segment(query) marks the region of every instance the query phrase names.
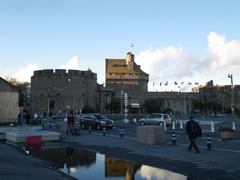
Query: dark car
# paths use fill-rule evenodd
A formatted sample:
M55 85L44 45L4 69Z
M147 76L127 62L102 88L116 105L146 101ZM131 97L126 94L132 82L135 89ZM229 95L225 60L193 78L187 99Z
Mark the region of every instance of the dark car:
M91 126L92 128L101 129L104 127L109 128L107 129L112 129L113 125L113 121L108 118L105 116L99 113L95 113L91 114L83 114L81 115L79 121L80 119L80 125L82 129L83 127L83 129L88 127Z

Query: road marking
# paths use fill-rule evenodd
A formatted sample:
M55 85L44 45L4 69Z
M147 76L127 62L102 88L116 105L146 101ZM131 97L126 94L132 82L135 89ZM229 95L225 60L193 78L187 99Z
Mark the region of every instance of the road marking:
M120 133L119 135L109 134L107 134L107 132L105 136L112 137L116 137L120 138ZM135 139L137 138L126 136L122 136L126 139L136 140ZM92 134L98 135L102 135L102 133L92 132ZM88 132L85 133L88 134Z
M222 151L227 152L240 153L240 151L238 150L227 149L219 148L212 148L212 150ZM186 146L186 147L190 145L188 144L177 143L177 145ZM206 147L204 146L197 146L202 149L206 149ZM169 142L169 143L166 144L173 144Z
M219 148L212 148L212 150L222 151L225 152L240 153L240 151L238 150L227 149ZM127 136L124 136L125 140L126 139L136 140L136 138ZM105 135L111 137L116 137L120 138L120 134L119 136L117 135L109 134ZM176 145L179 145L187 147L189 144L176 143L178 144ZM207 149L206 148L205 146L199 146L199 148L203 149ZM99 135L102 133L95 133L97 132L91 134ZM173 144L169 142L168 142L165 144Z

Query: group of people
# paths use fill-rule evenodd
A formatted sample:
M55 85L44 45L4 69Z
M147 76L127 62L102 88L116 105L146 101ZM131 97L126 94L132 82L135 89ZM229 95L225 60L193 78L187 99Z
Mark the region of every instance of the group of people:
M195 119L191 116L185 127L185 129L190 141L188 148L189 153L193 147L194 148L196 153L199 153L199 149L197 146L196 142L197 138L202 136L202 130L198 122L194 120ZM67 129L66 133L72 135L80 135L79 127L78 129L76 126L75 121L75 117L72 109L70 112L67 118ZM18 124L21 125L24 123L24 120L28 126L31 122L31 114L28 112L27 111L23 113L21 110L18 115ZM35 119L38 117L35 115L32 117Z
M18 125L26 124L27 125L32 125L32 122L40 119L44 118L45 114L35 113L32 115L29 111L25 110L24 111L20 110L20 112L18 114Z

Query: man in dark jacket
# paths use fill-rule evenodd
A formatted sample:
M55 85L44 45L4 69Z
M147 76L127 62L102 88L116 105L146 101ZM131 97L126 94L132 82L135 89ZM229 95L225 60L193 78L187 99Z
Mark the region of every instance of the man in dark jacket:
M193 146L195 149L196 153L199 153L199 150L196 144L196 141L197 137L201 137L202 135L202 131L200 125L196 122L192 116L191 116L189 121L187 123L185 127L186 132L190 140L190 143L188 147L188 151L190 152Z

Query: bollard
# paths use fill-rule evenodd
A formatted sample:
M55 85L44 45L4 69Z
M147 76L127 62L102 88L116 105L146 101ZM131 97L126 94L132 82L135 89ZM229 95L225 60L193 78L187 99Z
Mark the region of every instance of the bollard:
M123 135L124 130L122 128L120 131L120 138L123 138L124 134Z
M232 122L232 129L235 130L236 129L235 122Z
M107 135L106 134L106 127L103 127L103 136Z
M175 121L173 121L172 124L172 130L175 130Z
M176 145L176 133L174 132L172 132L172 144L175 145Z
M167 129L166 122L164 122L164 128L166 132Z
M210 150L212 149L212 143L210 135L207 135L207 149Z
M183 121L181 119L180 124L180 129L183 129Z
M91 133L92 129L91 125L90 127L89 125L89 135Z
M214 122L212 120L211 125L211 132L214 133L215 131L214 126Z

